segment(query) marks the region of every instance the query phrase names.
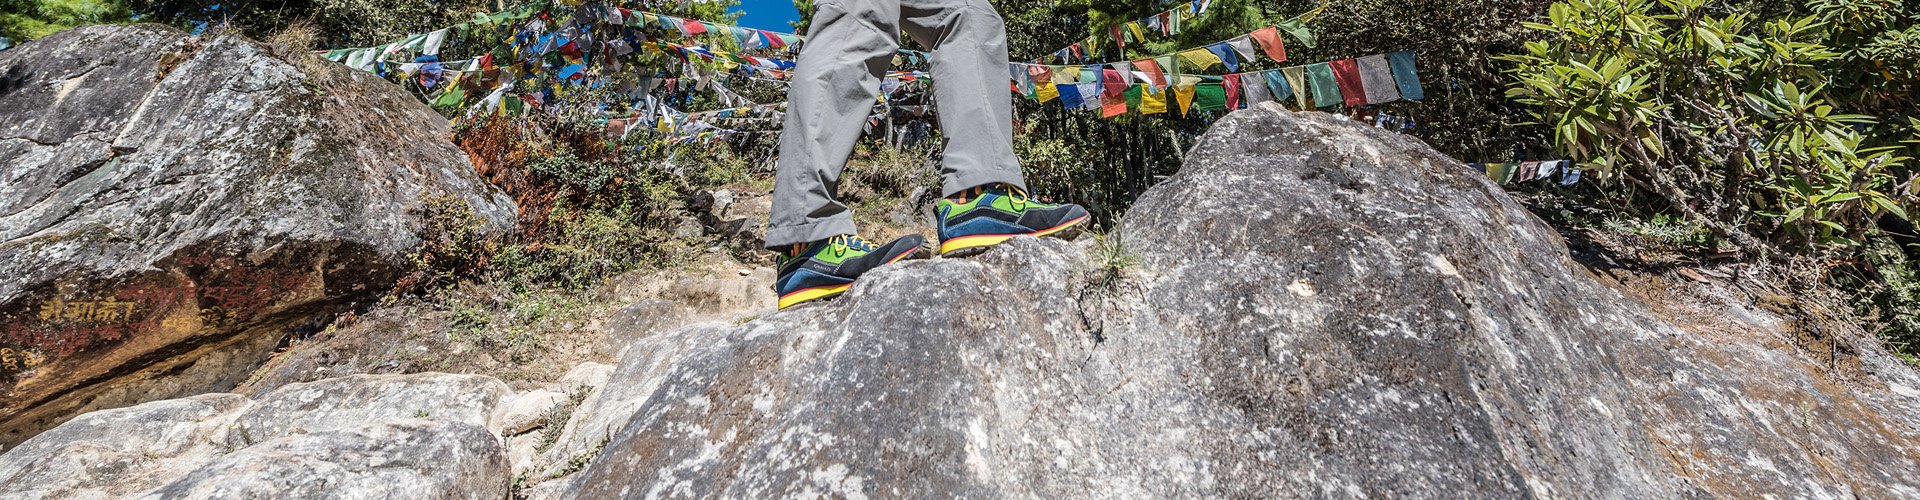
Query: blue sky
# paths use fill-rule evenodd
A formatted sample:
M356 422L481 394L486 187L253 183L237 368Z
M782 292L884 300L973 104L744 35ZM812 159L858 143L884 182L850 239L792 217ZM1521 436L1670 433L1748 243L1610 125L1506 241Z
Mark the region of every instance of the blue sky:
M789 22L798 20L798 14L791 0L740 0L740 5L735 9L744 13L739 22L739 26L781 32L791 32L792 28Z

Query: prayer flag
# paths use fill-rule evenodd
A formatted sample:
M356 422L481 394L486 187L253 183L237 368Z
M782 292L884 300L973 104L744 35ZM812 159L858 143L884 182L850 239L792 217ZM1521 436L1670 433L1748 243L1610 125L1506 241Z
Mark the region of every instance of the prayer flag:
M1127 113L1127 99L1124 95L1101 95L1100 100L1103 118L1109 118Z
M1262 73L1264 79L1271 99L1278 102L1283 102L1287 99L1294 96L1296 92L1302 91L1294 89L1281 70L1270 70Z
M1240 109L1242 91L1241 86L1241 75L1237 74L1223 75L1224 105L1226 109Z
M1064 107L1071 110L1083 106L1085 102L1080 94L1078 85L1057 85L1059 96Z
M1101 103L1099 99L1100 93L1100 84L1094 83L1084 83L1076 85L1077 89L1083 101L1082 108L1091 109L1097 109L1101 107Z
M1203 111L1207 111L1228 109L1230 96L1223 85L1207 83L1194 86L1193 108Z
M1206 47L1209 52L1219 58L1225 65L1227 71L1232 72L1238 71L1239 67L1239 61L1233 49L1226 43L1217 43Z
M1423 88L1415 69L1415 51L1401 51L1388 54L1390 66L1401 97L1411 100L1424 100Z
M1053 77L1051 81L1056 84L1068 84L1077 82L1079 80L1080 66L1060 66L1051 70Z
M1116 95L1122 93L1127 85L1123 80L1122 72L1112 69L1102 69L1104 87L1105 86L1105 94Z
M1060 96L1059 90L1055 84L1050 82L1044 82L1038 86L1037 92L1038 96L1038 102L1045 103L1050 101Z
M1342 103L1342 93L1339 87L1330 64L1325 62L1309 65L1305 67L1311 82L1312 91L1315 107L1331 107Z
M429 34L425 40L422 49L422 55L436 55L440 52L449 30L443 29Z
M1304 110L1312 108L1308 103L1310 89L1306 75L1304 65L1295 67L1285 68L1281 70L1292 94L1295 98L1298 109Z
M1050 66L1044 65L1028 65L1027 67L1031 78L1035 85L1040 85L1052 82L1052 70Z
M1174 93L1183 117L1187 115L1192 106L1194 99L1197 85L1177 85L1174 89Z
M1154 58L1133 61L1133 66L1145 72L1148 77L1148 84L1156 89L1167 86L1167 80L1163 70Z
M1167 104L1166 102L1168 91L1163 91L1157 93L1150 90L1142 94L1140 106L1139 106L1141 114L1148 115L1167 112Z
M1278 62L1284 62L1287 57L1283 42L1276 27L1269 27L1253 32L1249 36L1259 44L1269 57Z
M1133 73L1131 70L1131 65L1127 62L1117 62L1110 65L1119 75L1119 77L1125 86L1131 86L1133 83Z
M1368 104L1380 104L1394 101L1401 98L1393 77L1391 68L1384 53L1355 59L1356 61Z
M1254 43L1249 35L1244 35L1230 40L1226 43L1232 47L1236 53L1240 55L1242 60L1247 61L1256 61L1257 55L1253 47Z
M1208 48L1198 48L1184 51L1177 53L1181 58L1196 66L1201 70L1205 70L1215 65L1221 64L1222 60L1217 56Z
M1260 103L1273 100L1268 84L1265 80L1271 71L1265 72L1241 74L1239 80L1242 87L1243 97L1243 106L1250 108L1256 106Z
M702 34L707 31L703 23L699 21L691 19L686 19L682 21L683 25L682 31L691 36Z
M1125 37L1122 25L1114 25L1109 27L1109 34L1115 43L1119 50L1124 51L1126 46L1125 41Z
M1345 105L1349 107L1360 107L1369 104L1364 84L1358 71L1357 61L1353 59L1341 59L1329 62L1333 72L1338 86L1343 96Z
M1146 40L1145 30L1141 23L1137 21L1126 23L1126 26L1133 35L1135 40L1144 41Z

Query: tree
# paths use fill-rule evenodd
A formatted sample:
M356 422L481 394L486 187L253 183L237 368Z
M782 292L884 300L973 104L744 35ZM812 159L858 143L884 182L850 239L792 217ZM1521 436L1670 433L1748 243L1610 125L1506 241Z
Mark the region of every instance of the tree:
M1746 250L1763 252L1772 246L1755 235L1794 250L1849 250L1876 231L1878 219L1886 214L1905 219L1915 206L1909 155L1915 153L1914 54L1920 53L1920 38L1913 35L1916 12L1895 2L1878 0L1817 0L1808 4L1807 15L1785 8L1778 18L1762 19L1737 9L1718 15L1701 0L1570 0L1552 5L1546 22L1526 25L1551 36L1510 57L1516 82L1507 95L1532 107L1533 117L1552 127L1556 148L1625 190L1608 201L1617 209L1638 210L1640 200L1655 200L1654 209L1679 214L1708 225Z
M0 38L4 38L15 44L43 37L64 29L90 24L125 22L131 19L131 11L117 0L0 0Z

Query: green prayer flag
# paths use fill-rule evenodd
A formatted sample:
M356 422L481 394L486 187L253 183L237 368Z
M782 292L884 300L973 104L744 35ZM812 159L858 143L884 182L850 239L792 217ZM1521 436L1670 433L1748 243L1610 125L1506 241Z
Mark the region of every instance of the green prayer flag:
M1143 89L1146 85L1134 85L1129 87L1123 93L1129 109L1137 110L1141 107Z
M1292 19L1275 24L1280 30L1284 31L1297 40L1306 47L1311 48L1316 47L1317 39L1313 32L1309 29L1298 19Z
M1226 93L1222 84L1204 83L1196 86L1195 108L1202 111L1221 110L1226 108Z
M1343 98L1330 65L1324 62L1306 66L1306 71L1310 79L1312 92L1316 107L1329 107L1344 104Z
M444 93L437 99L433 102L432 106L441 108L461 105L464 100L465 94L463 90L456 86Z

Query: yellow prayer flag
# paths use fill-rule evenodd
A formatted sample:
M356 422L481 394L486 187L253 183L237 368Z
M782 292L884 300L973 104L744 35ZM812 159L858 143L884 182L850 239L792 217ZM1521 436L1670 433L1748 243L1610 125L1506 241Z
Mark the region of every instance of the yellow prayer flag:
M1193 64L1202 70L1208 69L1213 66L1222 64L1223 62L1220 58L1207 49L1202 48L1198 49L1192 49L1178 53L1180 57Z
M1183 85L1175 87L1175 93L1182 116L1186 116L1194 99L1196 89L1196 85Z
M1055 85L1049 81L1038 86L1037 90L1038 102L1045 103L1059 97L1058 91Z
M1162 113L1166 112L1167 108L1166 98L1167 92L1155 92L1150 88L1142 93L1139 112L1143 115L1148 115Z
M1054 83L1059 84L1073 84L1079 81L1082 70L1082 66L1065 66L1054 72Z
M1146 32L1143 25L1137 21L1136 21L1126 23L1126 27L1133 33L1135 40L1143 42L1147 40Z

